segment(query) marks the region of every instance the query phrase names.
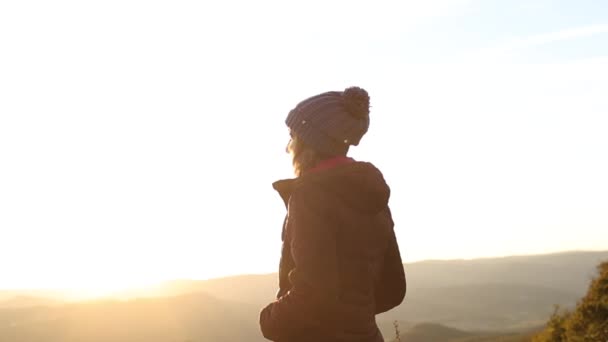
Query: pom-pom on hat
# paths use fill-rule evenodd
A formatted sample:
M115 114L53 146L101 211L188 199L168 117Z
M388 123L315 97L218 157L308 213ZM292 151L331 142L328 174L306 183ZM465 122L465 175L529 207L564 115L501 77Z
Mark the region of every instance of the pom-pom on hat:
M328 156L345 155L351 145L357 146L369 127L369 95L364 89L357 87L350 87L342 91L332 91L319 94L304 100L288 113L286 123L292 133L296 135L311 147Z

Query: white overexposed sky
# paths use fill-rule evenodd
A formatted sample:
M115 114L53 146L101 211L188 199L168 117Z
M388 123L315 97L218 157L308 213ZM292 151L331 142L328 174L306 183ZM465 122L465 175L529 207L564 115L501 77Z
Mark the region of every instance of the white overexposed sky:
M608 248L608 5L598 1L557 2L540 0L400 1L222 1L9 1L0 2L0 288L59 287L100 292L175 278L207 278L233 274L272 272L277 270L284 205L270 186L273 181L291 176L290 161L284 150L288 137L283 118L300 100L318 93L358 85L368 90L372 105L370 130L351 156L377 164L392 188L391 207L404 260L467 258Z

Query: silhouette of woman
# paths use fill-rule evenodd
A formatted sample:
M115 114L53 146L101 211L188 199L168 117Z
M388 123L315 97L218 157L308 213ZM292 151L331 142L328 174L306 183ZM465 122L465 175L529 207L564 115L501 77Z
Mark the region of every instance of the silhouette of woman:
M276 181L273 185L284 201L287 209L282 231L283 242L279 270L279 289L276 300L260 311L261 333L269 340L281 342L382 342L383 338L376 324L375 315L389 310L402 303L406 290L406 280L399 249L393 228L394 224L388 204L390 192L381 172L371 163L356 161L346 155L350 145L358 145L369 126L369 96L363 88L353 87L340 91L330 91L305 99L289 112L286 121L291 137L286 150L291 154L296 178Z

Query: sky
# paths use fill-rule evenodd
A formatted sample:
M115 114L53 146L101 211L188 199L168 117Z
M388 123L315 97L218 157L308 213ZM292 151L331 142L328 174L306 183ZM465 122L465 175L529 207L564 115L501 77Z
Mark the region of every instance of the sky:
M608 4L600 1L497 0L373 1L102 1L6 1L0 4L0 288L67 288L95 293L177 278L203 279L236 274L275 272L278 268L281 224L286 209L270 183L293 175L285 148L288 138L284 120L289 110L308 96L358 85L371 94L371 129L350 155L380 167L391 188L391 207L403 260L471 258L577 250L608 250L608 28Z

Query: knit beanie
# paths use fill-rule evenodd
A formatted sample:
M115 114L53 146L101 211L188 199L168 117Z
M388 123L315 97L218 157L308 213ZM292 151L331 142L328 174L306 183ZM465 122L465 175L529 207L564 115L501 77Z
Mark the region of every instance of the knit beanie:
M289 112L285 122L292 132L310 146L319 152L328 156L346 155L350 145L357 146L369 127L369 95L364 89L357 87L350 87L342 91L332 91L319 94L306 99L301 102Z

